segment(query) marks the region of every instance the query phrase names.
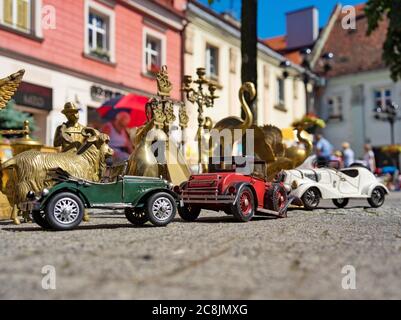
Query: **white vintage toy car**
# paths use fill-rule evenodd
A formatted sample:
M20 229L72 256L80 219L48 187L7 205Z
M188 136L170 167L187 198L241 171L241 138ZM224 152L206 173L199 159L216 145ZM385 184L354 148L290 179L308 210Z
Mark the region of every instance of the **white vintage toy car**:
M342 208L346 206L351 198L357 199L366 198L372 207L377 208L383 205L386 195L390 193L385 186L377 181L376 177L367 169L363 167L351 167L346 169L338 170L331 168L301 169L286 170L281 172L278 177L278 181L283 182L290 194L301 199L303 206L307 209L314 209L319 205L320 199L331 199L337 207Z

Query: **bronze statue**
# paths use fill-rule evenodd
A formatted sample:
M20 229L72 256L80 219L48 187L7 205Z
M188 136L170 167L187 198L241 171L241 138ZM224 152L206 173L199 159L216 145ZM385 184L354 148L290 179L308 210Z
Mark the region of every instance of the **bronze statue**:
M5 108L7 104L11 99L17 90L22 80L25 70L21 70L5 78L1 79L0 80L0 110Z
M78 122L79 118L79 111L75 104L71 102L69 102L64 105L64 109L61 111L66 117L68 121L57 127L54 138L54 147L61 147L62 152L65 152L71 150L77 151L84 142L85 138L82 134L83 129L86 127Z

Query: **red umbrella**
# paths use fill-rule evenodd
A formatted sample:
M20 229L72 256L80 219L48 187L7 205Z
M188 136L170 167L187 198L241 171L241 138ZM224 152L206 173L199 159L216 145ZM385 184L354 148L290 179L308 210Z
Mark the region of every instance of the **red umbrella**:
M133 94L127 94L129 95L121 96L108 100L101 106L97 110L98 114L104 119L113 120L118 112L127 112L131 115L131 120L129 126L130 128L135 127L141 126L146 123L146 119L145 106L149 99L148 97L141 96Z

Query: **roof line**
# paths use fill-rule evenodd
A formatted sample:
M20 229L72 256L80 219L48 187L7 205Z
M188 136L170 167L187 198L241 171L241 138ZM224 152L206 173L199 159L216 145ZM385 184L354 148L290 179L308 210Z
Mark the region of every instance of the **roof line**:
M317 42L316 42L312 52L311 66L312 68L313 69L320 57L329 36L341 11L342 5L338 3L334 8L331 16L326 26L325 26L323 31L319 37Z
M233 36L239 39L241 38L240 28L226 20L213 10L194 0L189 0L187 10L191 11L200 17L206 20L206 19L220 27L225 31L229 33ZM259 51L281 62L285 61L288 59L278 52L273 49L268 45L264 43L262 39L258 39L258 43L257 46ZM301 73L305 72L305 69L301 66L296 64L292 64L292 68L297 71Z

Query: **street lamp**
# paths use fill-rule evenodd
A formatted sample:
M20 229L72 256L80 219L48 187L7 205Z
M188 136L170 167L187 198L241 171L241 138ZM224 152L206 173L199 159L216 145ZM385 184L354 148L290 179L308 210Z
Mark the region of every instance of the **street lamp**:
M390 124L391 144L394 145L395 143L395 139L394 124L399 120L401 120L401 117L398 117L399 106L393 102L392 103L384 106L380 106L378 107L374 110L375 114L375 117L377 120L386 121Z
M311 99L310 94L308 88L310 82L313 76L312 63L311 59L312 55L312 50L309 48L305 48L300 51L303 58L302 64L301 65L305 70L302 77L305 89L306 106L307 114L315 110L311 110ZM332 63L334 59L334 53L330 52L327 52L320 56L317 62L323 63L323 75L326 75L332 68ZM314 87L313 89L312 91L314 91Z

